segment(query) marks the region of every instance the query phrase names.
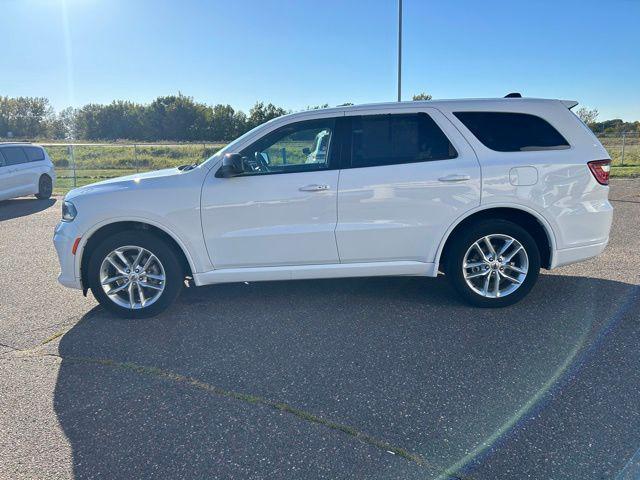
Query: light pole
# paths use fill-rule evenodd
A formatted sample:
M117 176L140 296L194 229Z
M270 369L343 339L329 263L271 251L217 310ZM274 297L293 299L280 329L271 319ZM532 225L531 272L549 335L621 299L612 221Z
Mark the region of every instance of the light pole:
M397 73L398 77L397 84L397 101L400 102L401 100L401 79L402 57L402 0L398 0L398 62Z

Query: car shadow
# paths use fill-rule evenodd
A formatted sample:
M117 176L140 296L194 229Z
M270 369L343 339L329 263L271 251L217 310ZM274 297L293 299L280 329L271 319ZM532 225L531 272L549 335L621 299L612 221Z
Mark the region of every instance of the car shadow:
M493 442L514 434L531 413L553 392L560 396L569 371L582 363L598 361L598 351L608 351L607 364L592 379L600 395L597 405L578 401L563 428L545 432L543 447L566 449L554 463L571 462L571 446L597 431L600 448L589 448L584 468L593 473L602 465L625 464L627 452L607 448L608 443L628 445L631 452L640 442L640 421L633 402L621 402L619 398L636 398L639 331L637 323L612 326L637 287L619 282L581 277L542 275L537 286L523 302L505 309L475 309L459 303L443 280L405 277L234 284L187 289L172 309L153 319L133 321L115 318L97 306L61 338L59 346L61 362L54 397L54 410L72 448L75 478L88 478L107 474L111 478L348 478L430 478L472 452L474 459L486 454ZM428 460L428 467L415 465L410 456L391 455L383 450L390 445ZM617 360L630 371L610 374ZM603 332L627 329L622 339ZM383 441L377 447L358 432ZM343 429L316 420L319 418L348 427ZM615 338L616 348L605 348Z
M56 199L54 198L40 200L36 198L17 198L8 200L0 201L0 221L13 219L33 214L47 209L56 203Z

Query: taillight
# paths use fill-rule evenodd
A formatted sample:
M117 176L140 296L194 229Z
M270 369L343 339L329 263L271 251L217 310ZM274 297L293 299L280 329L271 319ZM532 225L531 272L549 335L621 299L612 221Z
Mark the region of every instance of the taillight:
M592 161L588 162L588 166L595 178L600 184L605 185L609 185L609 178L611 166L611 162L610 158L605 160L600 160Z

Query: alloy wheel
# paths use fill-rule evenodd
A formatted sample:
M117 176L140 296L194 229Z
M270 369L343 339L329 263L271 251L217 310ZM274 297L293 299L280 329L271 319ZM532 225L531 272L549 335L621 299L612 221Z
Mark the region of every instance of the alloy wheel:
M165 270L158 257L148 250L139 246L129 245L116 248L105 257L101 264L99 276L101 286L108 298L119 306L129 309L140 309L150 306L160 298L164 290L166 282Z
M509 295L518 289L526 278L529 266L529 260L526 250L520 242L511 236L503 234L491 234L478 239L468 248L464 256L462 267L463 276L467 285L476 293L487 298L500 298Z

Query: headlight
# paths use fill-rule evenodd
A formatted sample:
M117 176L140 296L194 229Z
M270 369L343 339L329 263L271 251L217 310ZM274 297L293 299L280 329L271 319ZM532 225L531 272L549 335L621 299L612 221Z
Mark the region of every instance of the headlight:
M69 222L73 221L77 214L76 208L73 203L68 201L64 201L62 205L62 221Z

